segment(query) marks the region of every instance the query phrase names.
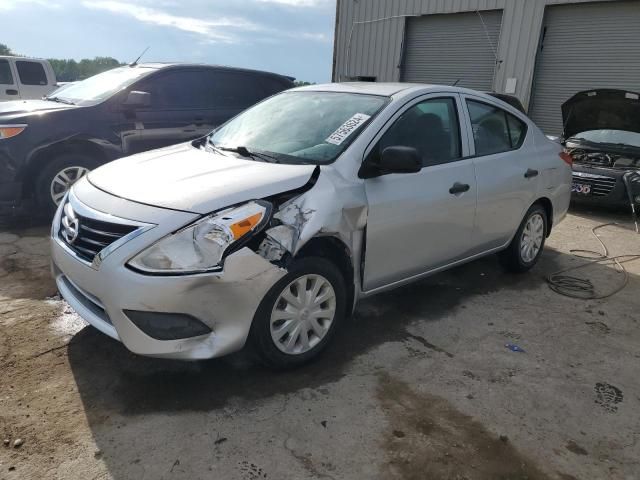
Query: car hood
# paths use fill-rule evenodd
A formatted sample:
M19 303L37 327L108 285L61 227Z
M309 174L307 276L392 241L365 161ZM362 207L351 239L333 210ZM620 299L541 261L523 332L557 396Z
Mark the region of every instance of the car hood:
M315 169L314 165L283 165L243 159L199 149L187 143L148 152L121 159L102 166L88 175L88 180L96 187L113 195L140 203L172 209L204 214L247 200L261 198L301 187L309 181Z
M63 109L76 108L76 106L51 101L39 100L23 100L21 101L10 101L0 102L0 115L6 115L29 114Z
M565 140L584 131L605 129L629 131L640 133L640 94L616 89L599 89L579 92L562 105L562 110L564 130L563 135Z

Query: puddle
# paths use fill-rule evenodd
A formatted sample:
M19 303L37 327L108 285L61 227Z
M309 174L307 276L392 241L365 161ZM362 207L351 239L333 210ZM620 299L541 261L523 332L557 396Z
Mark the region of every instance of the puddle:
M457 410L445 400L436 396L416 392L407 384L384 373L380 378L377 393L378 399L388 419L389 427L383 446L387 455L386 474L383 478L422 479L438 480L459 479L493 480L498 479L523 480L545 480L550 478L543 473L527 458L518 452L506 437L489 433L482 424Z

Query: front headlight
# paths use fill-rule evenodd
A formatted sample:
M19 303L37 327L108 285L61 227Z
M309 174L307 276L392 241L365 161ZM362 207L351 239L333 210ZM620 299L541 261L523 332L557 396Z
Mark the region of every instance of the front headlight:
M260 201L252 201L245 204L214 213L179 231L165 237L146 249L129 261L128 265L137 270L149 273L174 274L200 273L217 269L220 265L226 251L238 242L246 240L265 225L269 218L271 206L268 202Z
M16 136L21 133L27 128L27 124L17 124L13 125L0 125L0 140L10 138Z

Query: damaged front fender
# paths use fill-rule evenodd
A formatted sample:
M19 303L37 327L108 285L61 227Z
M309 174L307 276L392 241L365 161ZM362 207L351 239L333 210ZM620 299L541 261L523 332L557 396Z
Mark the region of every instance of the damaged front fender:
M312 238L329 236L339 239L348 249L352 263L353 271L357 273L355 281L359 278L359 270L362 247L367 218L367 202L362 184L348 181L336 170L330 167L324 167L313 187L300 195L283 203L274 215L272 226L264 232L264 237L257 251L262 257L271 262L278 262L288 257L293 259Z

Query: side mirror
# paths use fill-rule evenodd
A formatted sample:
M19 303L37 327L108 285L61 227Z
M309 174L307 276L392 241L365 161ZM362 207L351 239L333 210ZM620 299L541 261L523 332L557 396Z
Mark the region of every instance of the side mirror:
M127 97L123 103L124 106L135 108L142 107L147 107L151 105L151 94L147 92L139 91L130 91Z
M387 174L396 173L415 173L421 171L422 167L422 159L417 149L406 146L390 146L385 148L380 156L378 161L373 160L370 156L362 165L358 174L360 178L372 178Z
M390 146L385 148L382 152L378 168L381 173L414 173L419 172L422 168L422 160L417 149L406 146Z

